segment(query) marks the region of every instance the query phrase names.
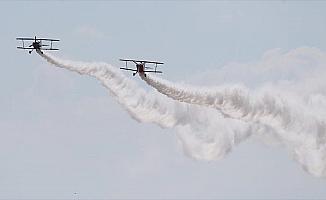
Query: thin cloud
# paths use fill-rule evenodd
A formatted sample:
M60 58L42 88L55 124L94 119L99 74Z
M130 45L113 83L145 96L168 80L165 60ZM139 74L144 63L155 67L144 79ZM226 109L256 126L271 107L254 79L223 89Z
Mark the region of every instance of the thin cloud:
M103 39L107 37L107 35L105 33L98 29L92 26L85 25L85 26L78 27L75 32L78 35L82 37L84 37L88 39Z

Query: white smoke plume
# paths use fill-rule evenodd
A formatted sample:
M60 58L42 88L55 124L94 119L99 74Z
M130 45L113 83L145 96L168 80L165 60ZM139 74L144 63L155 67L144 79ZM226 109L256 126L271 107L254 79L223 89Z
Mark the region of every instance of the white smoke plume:
M325 83L324 79L325 71L324 67L326 62L322 62L323 64L319 69L315 67L312 74L302 80L294 82L288 82L286 87L281 84L272 85L267 83L258 88L251 90L243 86L229 85L222 85L213 88L201 87L201 88L173 83L156 77L147 75L147 77L141 76L144 81L161 93L175 100L182 102L213 108L224 114L225 118L237 119L247 123L252 126L261 128L252 128L250 134L256 134L263 131L266 134L271 134L282 144L286 146L305 170L316 176L326 176L326 108ZM326 54L319 53L313 57L309 55L303 54L304 49L300 49L289 53L301 58L308 56L308 60L314 59L312 63L316 65L318 60L326 61ZM299 66L301 62L295 62Z
M303 97L294 93L287 93L272 86L251 90L243 86L221 86L214 88L195 88L187 86L182 86L150 76L142 77L145 81L160 92L177 101L170 100L154 92L148 92L138 87L136 83L125 76L117 68L105 63L87 63L62 60L48 54L42 54L38 52L45 59L56 66L85 75L95 77L128 112L132 117L140 122L149 122L157 124L164 128L175 128L184 150L186 154L196 159L212 160L224 157L234 146L252 135L265 134L277 139L280 143L286 146L306 171L318 177L326 176L326 139L325 132L326 128L325 121L326 102L324 93L312 95L306 90L307 95ZM317 85L313 91L320 91Z
M57 58L49 54L38 52L40 56L47 60L50 63L58 67L66 69L84 75L88 75L93 77L100 81L101 83L118 102L127 110L131 117L140 122L154 123L163 128L175 128L177 131L177 135L185 153L189 156L196 159L209 160L220 159L234 148L232 147L248 137L250 132L246 124L237 120L224 119L220 114L213 109L206 108L173 101L155 92L148 92L138 87L136 83L127 77L117 68L105 63L94 63L76 62ZM225 124L230 124L230 126L225 126Z

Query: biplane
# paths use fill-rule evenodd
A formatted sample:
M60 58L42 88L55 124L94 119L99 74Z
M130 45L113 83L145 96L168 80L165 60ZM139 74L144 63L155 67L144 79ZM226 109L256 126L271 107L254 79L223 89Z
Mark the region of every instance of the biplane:
M120 61L124 61L126 63L125 67L122 67L119 69L131 71L135 72L133 74L134 77L138 72L140 75L144 75L146 78L146 73L144 72L157 73L162 73L162 71L157 71L157 65L163 64L165 63L153 61L140 60L124 59L120 59ZM128 68L127 62L132 62L136 65L136 69ZM154 64L154 66L153 67L149 67L145 66L147 64Z
M53 48L52 43L54 42L61 41L57 39L55 39L37 38L36 36L33 38L16 38L16 40L21 40L22 42L22 46L19 46L16 48L21 49L29 49L29 53L31 54L33 50L39 51L43 54L44 53L40 50L60 50L57 48ZM31 45L25 46L25 41L33 41ZM48 43L46 44L42 44L42 41L46 41Z

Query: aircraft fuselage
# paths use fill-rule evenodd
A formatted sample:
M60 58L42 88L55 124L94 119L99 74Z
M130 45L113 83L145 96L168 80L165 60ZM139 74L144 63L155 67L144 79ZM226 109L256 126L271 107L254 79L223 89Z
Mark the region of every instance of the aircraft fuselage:
M137 71L138 73L142 73L143 75L144 71L144 64L137 64L136 67L137 67Z
M32 45L35 49L40 49L41 47L41 46L40 42L33 42Z

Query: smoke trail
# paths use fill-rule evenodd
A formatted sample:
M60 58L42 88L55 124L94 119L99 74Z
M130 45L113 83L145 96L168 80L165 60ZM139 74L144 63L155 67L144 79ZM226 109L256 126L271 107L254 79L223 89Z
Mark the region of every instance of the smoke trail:
M44 58L50 63L58 67L67 69L71 71L76 72L82 75L88 75L94 77L101 82L104 87L108 89L112 96L116 98L119 103L122 104L132 117L141 122L152 122L157 124L163 127L172 127L179 123L180 119L175 117L177 115L182 118L182 112L178 115L178 109L170 109L174 105L167 105L167 103L163 106L159 106L159 99L155 98L145 98L151 94L147 94L144 90L139 89L135 83L129 79L128 79L118 70L112 66L108 64L104 63L91 63L75 62L66 60L62 60L48 54L38 52L40 56Z
M269 134L276 138L294 154L296 160L310 173L316 176L325 176L325 163L326 157L325 140L325 128L323 114L317 115L321 118L316 118L303 103L296 100L291 101L287 98L278 98L271 96L271 92L266 94L261 92L254 93L243 87L222 87L212 90L194 90L189 87L181 87L165 81L150 77L143 79L160 91L177 100L189 103L189 104L171 100L152 92L148 92L138 87L136 83L126 77L117 68L105 63L87 63L62 60L48 54L42 54L38 52L40 56L56 66L84 75L88 75L97 79L132 117L140 122L154 123L163 128L175 128L179 139L186 154L196 159L210 160L223 158L235 146L253 134ZM311 99L311 104L315 106L317 102L326 105L324 95Z
M163 128L175 128L177 131L177 135L186 154L196 159L207 160L219 159L223 157L237 144L249 136L251 132L246 124L240 121L225 119L218 113L214 109L204 108L197 106L176 102L156 93L151 92L147 92L137 86L135 82L125 77L123 73L118 69L106 63L92 63L76 62L59 59L49 54L37 52L46 60L57 67L64 68L82 75L88 75L96 78L123 107L135 119L140 122L154 123ZM228 124L231 126L224 126Z
M225 117L241 120L255 126L261 125L269 130L268 134L273 134L284 145L288 148L298 162L302 164L303 168L315 176L326 176L326 109L325 104L326 100L325 95L319 94L313 94L304 96L304 97L288 91L280 91L274 87L263 87L253 91L243 86L227 85L211 88L201 88L177 84L152 76L147 75L147 77L141 76L144 81L161 93L177 101L213 108L223 113ZM254 128L250 134L255 134L260 129Z

